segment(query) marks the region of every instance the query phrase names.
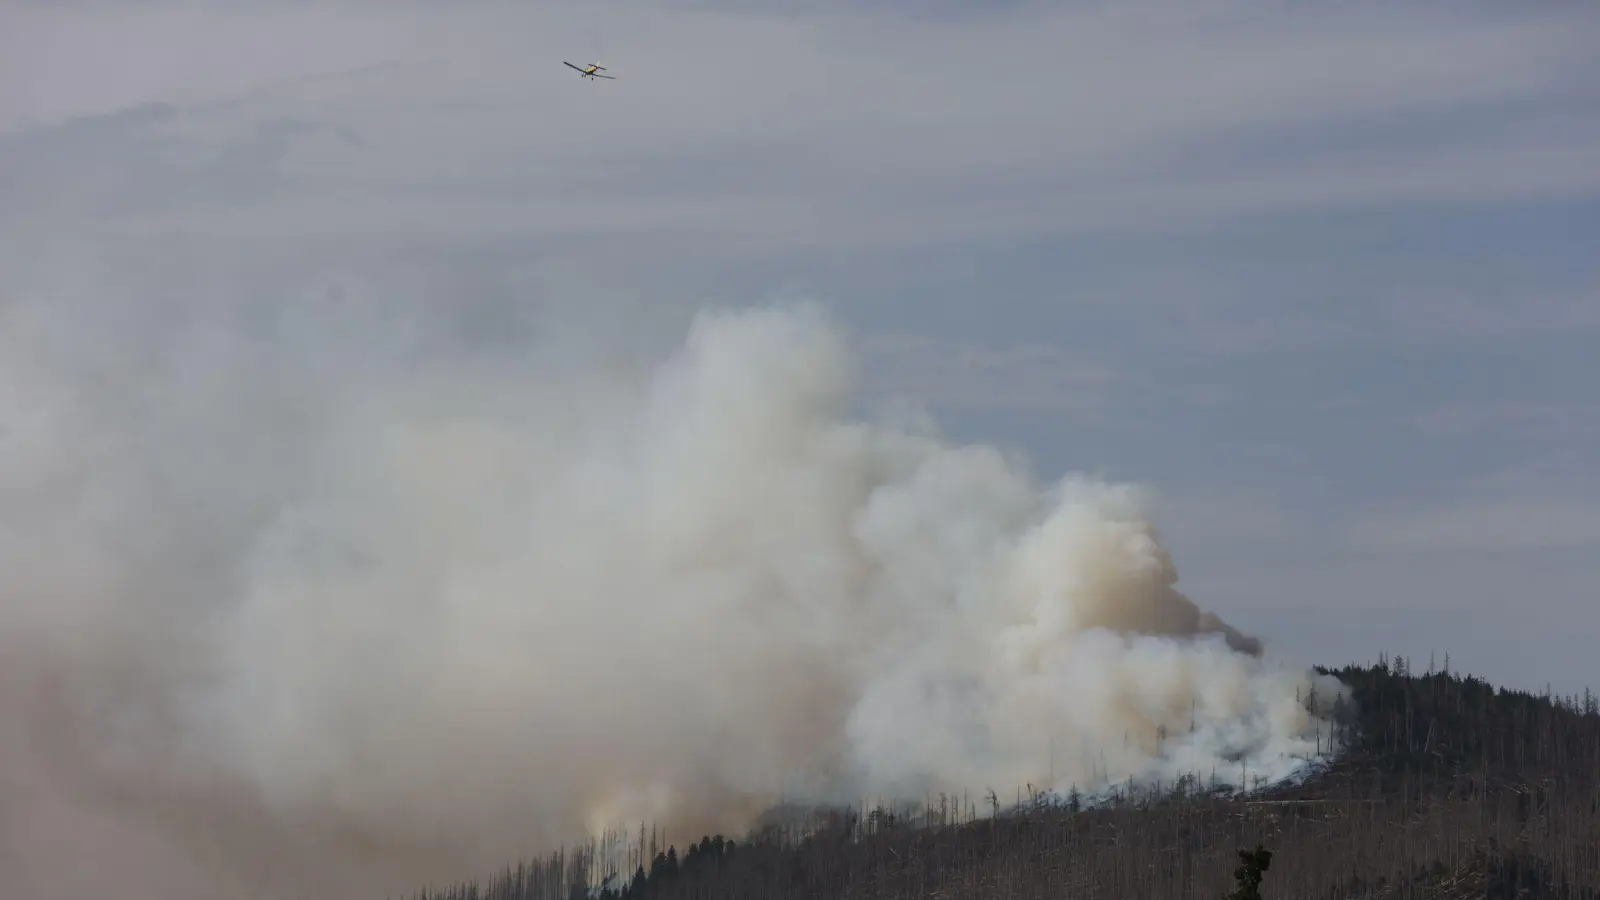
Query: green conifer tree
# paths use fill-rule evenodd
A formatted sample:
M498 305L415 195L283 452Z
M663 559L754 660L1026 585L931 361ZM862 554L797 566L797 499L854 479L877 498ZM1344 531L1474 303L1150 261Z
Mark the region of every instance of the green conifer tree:
M1272 852L1266 849L1259 843L1253 851L1241 849L1237 851L1242 864L1235 869L1236 889L1226 896L1225 900L1262 900L1260 885L1266 872L1270 867Z

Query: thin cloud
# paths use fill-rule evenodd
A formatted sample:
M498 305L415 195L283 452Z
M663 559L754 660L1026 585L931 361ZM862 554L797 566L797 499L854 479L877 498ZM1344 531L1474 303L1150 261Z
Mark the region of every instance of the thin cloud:
M1258 491L1189 489L1162 493L1156 498L1163 528L1179 551L1227 549L1231 550L1254 549L1292 542L1307 535L1306 525L1275 498Z
M1499 343L1509 339L1600 331L1600 284L1563 291L1530 292L1507 288L1484 287L1475 292L1409 291L1378 308L1393 333L1418 341L1443 339Z
M906 334L876 336L861 342L866 390L881 396L910 399L955 409L997 409L1086 413L1100 408L1120 380L1111 368L1057 346L1038 344L988 346L975 342Z
M1457 403L1441 407L1422 416L1417 423L1418 430L1430 436L1461 437L1492 431L1516 434L1542 441L1600 441L1600 402L1576 403L1544 402L1503 402L1499 403Z
M1015 235L1188 227L1222 217L1395 203L1457 203L1540 198L1600 190L1600 132L1587 116L1600 18L1587 12L1534 12L1495 22L1469 12L1422 15L1366 4L1301 20L1273 7L1247 18L1226 4L1190 14L1171 4L1142 4L1136 13L1024 9L954 20L832 9L780 17L628 5L531 9L487 3L449 10L408 7L178 9L164 4L125 9L108 18L31 10L18 16L20 31L50 50L23 53L28 76L0 96L0 122L11 126L159 100L184 110L173 120L134 123L108 140L125 151L99 168L90 196L146 196L108 220L104 202L81 207L100 227L145 233L201 230L245 237L339 237L380 231L401 240L698 236L695 252L709 256L946 243ZM6 161L44 196L66 189L74 175L51 162L83 152L81 128L38 129ZM1402 117L1436 109L1467 116L1477 108L1481 138L1438 147ZM1300 131L1342 128L1340 148L1263 164L1257 155ZM603 50L623 81L596 86L561 77L559 59ZM178 196L149 189L186 158L225 167ZM305 123L276 153L224 153L279 122ZM50 73L89 70L142 73L114 84ZM272 187L230 206L228 180Z
M1349 533L1355 549L1385 553L1563 551L1582 550L1600 546L1600 482L1582 471L1513 471L1457 485L1450 499L1378 512L1356 520Z

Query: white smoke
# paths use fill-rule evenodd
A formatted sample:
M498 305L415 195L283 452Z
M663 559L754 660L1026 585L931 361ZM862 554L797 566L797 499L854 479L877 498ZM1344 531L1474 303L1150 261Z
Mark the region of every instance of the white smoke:
M655 368L556 358L557 345L509 335L510 348L468 357L448 341L454 319L439 307L368 301L88 305L61 291L0 306L0 871L7 897L38 900L118 887L126 898L383 894L474 875L606 825L657 821L681 836L740 831L785 790L827 799L1046 785L1062 790L1197 772L1285 777L1328 738L1328 724L1305 711L1312 688L1331 702L1338 683L1263 663L1256 645L1175 590L1175 572L1133 488L1074 477L1048 487L991 446L953 446L929 430L847 420L853 385L846 341L808 307L700 315L680 349Z

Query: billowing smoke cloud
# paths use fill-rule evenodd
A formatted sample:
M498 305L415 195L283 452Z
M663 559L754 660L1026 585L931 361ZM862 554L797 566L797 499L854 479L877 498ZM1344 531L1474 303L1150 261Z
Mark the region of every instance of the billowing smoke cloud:
M379 895L479 873L603 826L657 821L679 835L739 831L781 795L850 800L943 789L1010 792L1024 783L1062 788L1211 771L1280 777L1329 738L1303 698L1337 686L1263 663L1257 645L1187 599L1133 488L1074 478L1050 487L992 446L953 446L926 428L852 421L849 347L822 316L806 308L704 314L660 366L613 364L571 342L433 306L355 296L92 304L59 287L0 308L0 868L7 897L41 900L119 886L131 897Z

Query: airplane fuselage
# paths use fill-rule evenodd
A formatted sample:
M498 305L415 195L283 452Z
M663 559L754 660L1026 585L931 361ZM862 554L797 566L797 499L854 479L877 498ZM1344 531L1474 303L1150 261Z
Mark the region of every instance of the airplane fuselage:
M578 70L578 77L593 80L596 78L610 78L612 75L603 75L599 72L605 72L605 66L596 62L591 62L585 66L574 66L568 61L568 65Z
M580 78L599 79L604 79L613 80L614 76L598 74L600 72L605 71L605 68L597 63L592 63L585 66L579 66L570 62L564 61L564 65L568 66L578 72Z

